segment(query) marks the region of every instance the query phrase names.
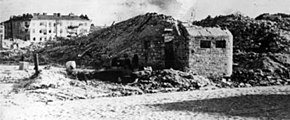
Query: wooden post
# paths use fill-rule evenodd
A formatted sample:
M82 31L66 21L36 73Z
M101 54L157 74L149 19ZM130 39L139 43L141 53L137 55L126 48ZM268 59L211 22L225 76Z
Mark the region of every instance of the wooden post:
M35 68L34 68L37 75L39 72L39 63L38 54L36 52L34 55L34 62Z

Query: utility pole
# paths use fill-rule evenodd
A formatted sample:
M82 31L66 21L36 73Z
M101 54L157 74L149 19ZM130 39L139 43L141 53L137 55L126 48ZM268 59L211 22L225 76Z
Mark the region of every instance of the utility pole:
M39 74L39 64L38 53L35 53L34 56L34 63L35 67L34 70L35 68L35 73L38 74Z

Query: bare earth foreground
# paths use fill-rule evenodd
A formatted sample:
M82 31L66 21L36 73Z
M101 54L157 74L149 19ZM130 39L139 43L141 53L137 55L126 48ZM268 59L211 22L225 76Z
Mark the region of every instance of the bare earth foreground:
M15 94L12 96L6 96L12 89L13 84L0 82L0 119L7 120L67 120L77 120L81 119L84 120L115 119L127 119L131 120L138 119L178 119L182 120L186 119L197 120L203 120L207 119L211 120L220 119L279 119L290 120L290 86L281 86L261 87L226 89L217 89L213 90L204 88L200 90L185 92L162 93L139 95L124 97L99 97L92 99L75 100L73 101L68 100L64 101L58 100L45 102L36 100L28 96L24 93ZM4 68L2 65L0 69ZM4 70L0 73L3 74Z

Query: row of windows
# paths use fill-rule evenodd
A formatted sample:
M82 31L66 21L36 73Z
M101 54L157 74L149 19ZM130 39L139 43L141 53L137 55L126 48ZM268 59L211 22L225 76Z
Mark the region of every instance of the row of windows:
M45 30L39 30L39 33L43 33L45 35L48 33L46 32L51 33L52 33L52 30L47 30L49 31ZM63 33L63 31L64 30L60 29L60 33ZM33 29L32 32L35 33L35 29ZM54 33L56 33L55 29L53 32Z
M48 22L48 26L50 27L53 26L51 25L56 26L57 23ZM40 22L39 25L42 26L47 26L47 22ZM79 23L79 26L85 26L89 25L85 22L86 23ZM58 23L61 27L63 24L63 22L58 22ZM71 23L70 21L70 25L73 25L72 21ZM32 23L33 26L35 26L35 23ZM69 24L68 22L67 24Z
M49 38L45 37L42 37L38 38L39 41L42 41L51 40L55 38L50 36ZM33 37L33 41L35 41L38 39L36 37Z
M211 41L207 40L206 40L201 40L200 43L200 48L211 48L211 44L212 46ZM214 43L217 43L215 44L216 46L214 47L219 48L226 48L226 41L224 40L218 40Z

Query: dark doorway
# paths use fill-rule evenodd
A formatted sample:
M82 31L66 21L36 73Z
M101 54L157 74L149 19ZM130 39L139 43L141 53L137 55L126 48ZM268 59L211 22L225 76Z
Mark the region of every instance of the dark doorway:
M174 53L173 42L172 41L170 42L166 42L165 45L165 67L168 68L175 68L173 67L174 63Z

